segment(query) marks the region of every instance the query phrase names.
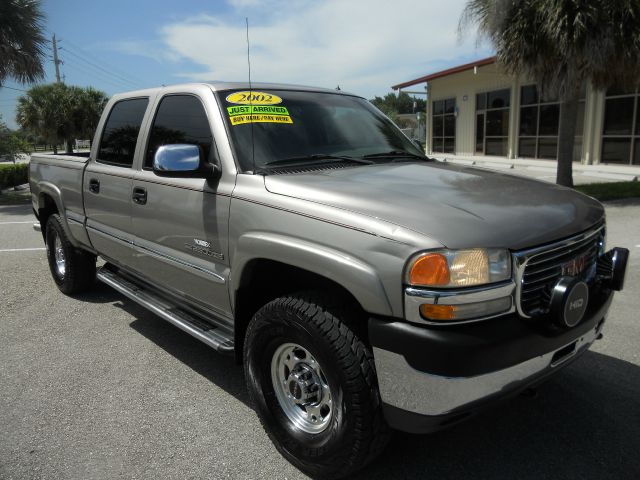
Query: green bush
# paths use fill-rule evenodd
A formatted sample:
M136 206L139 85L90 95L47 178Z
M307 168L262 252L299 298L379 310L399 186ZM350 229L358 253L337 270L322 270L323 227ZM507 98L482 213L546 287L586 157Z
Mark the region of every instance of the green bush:
M29 163L21 163L19 164L10 164L0 165L0 188L6 188L28 183L28 175Z

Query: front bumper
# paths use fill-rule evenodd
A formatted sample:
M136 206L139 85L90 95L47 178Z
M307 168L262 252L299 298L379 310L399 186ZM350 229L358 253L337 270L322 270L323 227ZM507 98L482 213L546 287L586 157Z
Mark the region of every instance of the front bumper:
M390 321L372 318L369 322L369 335L372 344L381 396L387 421L394 428L414 433L424 433L442 428L463 419L496 400L517 393L551 375L586 351L600 333L613 296L612 290L602 290L580 324L567 331L552 331L536 323L524 321L514 313L480 322L440 328L416 326L403 321Z

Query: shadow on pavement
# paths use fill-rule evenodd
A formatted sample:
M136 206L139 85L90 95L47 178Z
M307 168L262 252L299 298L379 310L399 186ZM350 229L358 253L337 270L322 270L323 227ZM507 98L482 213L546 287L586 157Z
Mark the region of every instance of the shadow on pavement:
M31 203L22 204L14 205L2 205L0 202L0 215L5 216L14 215L18 216L31 215L30 220L32 219L34 223L37 221L35 216L32 213L32 208Z
M386 451L356 478L363 479L394 479L425 478L449 479L470 478L540 479L544 478L617 479L640 479L640 366L595 352L588 352L579 359L539 388L537 398L517 397L448 430L424 436L396 432ZM130 326L182 362L242 402L248 404L242 366L237 365L232 357L218 354L205 345L105 286L103 291L90 294L86 300L102 302L118 300L115 304L136 318Z
M83 302L102 304L114 302L125 298L123 295L101 281L96 280L95 284L90 291L72 296ZM132 301L131 303L135 305Z
M132 301L127 299L123 299L121 295L113 291L120 301L114 304L136 318L129 326L153 342L161 348L192 369L245 404L249 405L247 392L245 387L243 367L236 364L234 357L220 354L216 352L211 348Z

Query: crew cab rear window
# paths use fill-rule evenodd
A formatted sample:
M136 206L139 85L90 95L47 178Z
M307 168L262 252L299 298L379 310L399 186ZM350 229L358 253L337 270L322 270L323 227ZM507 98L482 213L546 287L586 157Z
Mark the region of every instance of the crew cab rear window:
M158 148L163 145L174 144L190 144L200 146L205 158L209 159L213 142L212 132L203 106L199 99L192 95L168 95L161 100L152 126L144 163L144 168L152 168L155 154Z
M96 162L131 168L139 132L148 103L148 97L118 101L112 108L104 127Z

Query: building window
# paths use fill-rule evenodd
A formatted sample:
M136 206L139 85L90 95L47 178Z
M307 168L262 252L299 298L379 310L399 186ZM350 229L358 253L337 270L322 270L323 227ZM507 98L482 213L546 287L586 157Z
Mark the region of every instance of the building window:
M525 158L557 159L560 104L558 100L552 97L542 98L535 84L521 87L520 95L520 118L518 152L518 156ZM584 88L579 102L574 151L574 161L579 161L581 157L584 111L585 107Z
M494 91L476 94L476 153L482 153L487 155L506 156L508 149L508 141L510 98L510 89L503 89Z
M629 164L640 165L640 117L640 108L637 91L632 93L616 88L612 88L607 91L606 97L602 140L601 163Z
M454 153L455 149L456 118L455 117L455 98L433 101L432 126L432 151L443 153Z

